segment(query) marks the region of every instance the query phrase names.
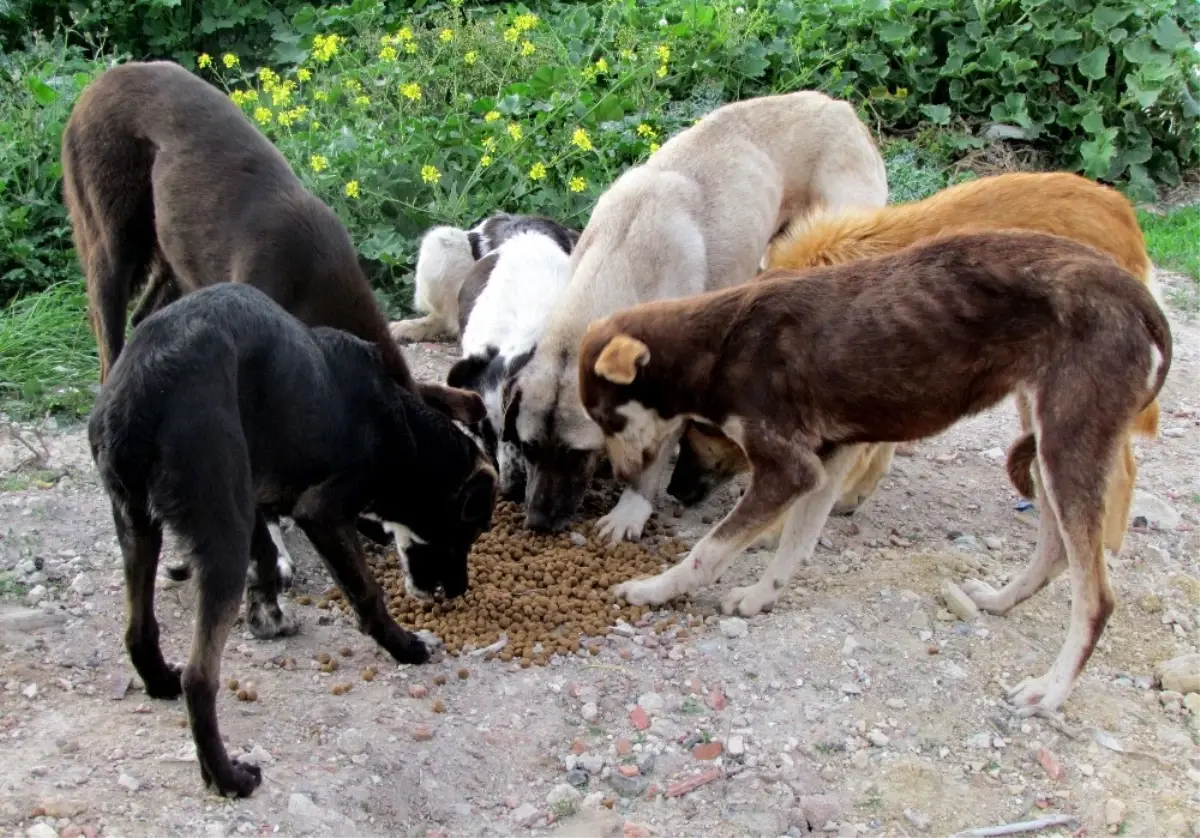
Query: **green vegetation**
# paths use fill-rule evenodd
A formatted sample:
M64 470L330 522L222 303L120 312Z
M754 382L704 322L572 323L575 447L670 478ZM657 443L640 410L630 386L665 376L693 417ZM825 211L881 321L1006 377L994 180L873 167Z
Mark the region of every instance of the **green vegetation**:
M1142 211L1138 213L1139 223L1144 233L1148 250L1155 264L1166 269L1184 274L1200 284L1200 206L1178 207L1161 215Z
M951 0L623 0L612 2L483 3L363 0L334 4L278 0L0 0L0 306L0 408L16 415L88 409L96 366L70 230L60 198L59 136L78 93L111 63L130 58L172 57L224 90L281 150L307 185L346 221L369 276L396 314L405 309L419 236L432 223L470 224L496 210L543 213L581 227L597 198L620 172L650 156L660 143L721 103L764 93L813 88L849 100L883 140L893 201L914 200L970 175L949 175L951 162L986 145L986 129L997 123L1046 163L1116 184L1134 199L1147 200L1200 162L1200 6L1192 0L1003 0L966 4ZM1187 262L1185 218L1179 234L1146 232L1154 248L1195 275L1195 252Z

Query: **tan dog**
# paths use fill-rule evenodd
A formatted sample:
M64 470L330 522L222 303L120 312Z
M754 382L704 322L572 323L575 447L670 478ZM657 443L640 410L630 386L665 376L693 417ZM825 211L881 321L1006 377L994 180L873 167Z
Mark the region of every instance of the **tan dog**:
M849 104L812 91L742 100L719 108L671 139L644 164L626 171L600 198L571 257L572 278L550 318L533 355L506 392L504 441L519 446L527 461L526 524L534 529L561 529L573 517L597 467L603 447L603 435L585 413L579 398L575 355L588 322L613 311L649 300L682 297L743 282L752 278L771 238L791 219L817 204L881 206L887 201L886 170L872 138ZM639 537L663 482L675 440L667 440L653 465L602 520L601 528L613 541Z
M1171 365L1172 339L1165 316L1149 291L1109 257L1068 239L1037 233L1009 231L934 238L893 254L798 274L776 270L749 284L682 300L652 302L591 323L578 352L583 405L603 430L614 471L631 478L643 472L684 421L693 417L717 426L743 450L752 471L749 488L730 513L675 566L657 576L621 583L614 592L635 604L658 605L719 579L735 556L783 519L780 545L759 582L733 590L722 601L722 611L750 615L772 607L801 562L809 559L847 473L864 444L927 438L1015 393L1029 400L1032 426L1009 451L1009 471L1016 483L1028 485L1034 458L1041 472L1045 506L1036 556L1022 574L998 593L981 581L968 581L963 588L982 609L1002 615L1069 565L1072 589L1070 629L1055 663L1045 675L1025 681L1010 695L1017 704L1059 708L1092 651L1114 606L1101 542L1106 478L1128 425L1157 395Z
M981 178L945 189L926 199L877 209L850 209L836 214L820 210L800 219L770 244L765 261L768 267L800 271L888 253L942 233L1003 228L1019 228L1056 234L1087 244L1113 257L1118 264L1150 287L1157 297L1152 268L1133 207L1119 192L1074 174L1060 172L1007 174ZM680 458L667 491L690 505L701 501L711 490L748 466L738 447L715 429L690 423L681 444ZM1159 405L1154 400L1137 417L1126 435L1109 479L1104 530L1104 544L1116 554L1121 549L1127 526L1137 468L1132 441L1133 431L1152 437L1158 432ZM834 508L835 514L850 514L870 496L891 467L895 443L867 445L849 470L841 498ZM1021 408L1022 428L1030 430L1026 409Z

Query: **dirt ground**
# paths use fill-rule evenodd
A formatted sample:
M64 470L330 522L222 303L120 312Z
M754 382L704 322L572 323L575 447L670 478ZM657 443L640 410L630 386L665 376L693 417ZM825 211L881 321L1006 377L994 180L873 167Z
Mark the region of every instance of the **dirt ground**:
M653 629L659 614L607 639L598 656L555 658L544 668L471 658L466 681L455 676L462 659L400 668L341 615L290 602L303 627L296 637L262 643L239 628L225 650L223 676L252 682L260 698L248 703L223 690L217 711L227 746L261 764L265 782L249 800L227 801L204 792L180 703L147 699L123 649L123 588L111 518L80 426L44 430L49 458L36 469L14 467L31 452L12 438L0 439L0 592L0 831L7 835L564 835L935 835L1062 814L1076 820L1048 834L1200 835L1200 701L1159 690L1156 664L1197 650L1200 592L1200 324L1174 312L1174 367L1161 396L1163 437L1138 442L1140 513L1151 523L1130 533L1122 554L1109 562L1119 607L1065 708L1065 724L1013 717L999 687L1048 668L1067 630L1068 582L1062 577L1008 617L953 618L939 598L940 581L978 574L999 585L1031 558L1038 510L1022 508L1003 471L1003 451L1015 436L1015 412L1008 403L906 451L876 496L853 517L831 519L814 560L772 613L744 621L713 618L683 639ZM188 586L161 585L157 602L167 659L186 658L192 615ZM302 535L291 529L285 535L299 564L292 594L319 597L331 583ZM658 502L662 518L692 543L732 502L724 492L704 508L674 517L669 499ZM761 570L766 553L749 553L726 579L679 609L700 611ZM420 378L444 373L454 347L426 345L408 349ZM314 657L350 648L339 674L321 674ZM330 694L335 679L357 682L347 695ZM355 677L368 664L380 669L370 683ZM423 699L409 696L414 683L430 690ZM276 665L281 655L295 658L295 669Z

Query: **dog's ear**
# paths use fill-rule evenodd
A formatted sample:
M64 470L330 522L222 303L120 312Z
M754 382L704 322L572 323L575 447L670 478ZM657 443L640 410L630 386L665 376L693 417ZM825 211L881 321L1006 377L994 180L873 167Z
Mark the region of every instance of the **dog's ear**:
M632 383L637 376L638 368L646 365L650 359L650 350L642 341L625 334L618 334L611 339L600 353L594 365L594 370L596 374L616 384L625 385Z
M461 389L466 388L477 379L480 374L489 364L489 359L481 356L471 356L462 358L455 362L447 374L446 385L453 388Z
M503 383L501 399L503 418L503 426L500 440L506 443L519 444L519 438L516 425L519 414L522 393L517 385L515 377L510 377Z
M453 419L469 426L482 421L486 416L486 407L478 394L470 391L434 383L423 383L418 385L419 394L425 403Z
M489 520L495 505L497 483L495 473L488 469L478 469L468 480L460 494L462 499L461 518L463 522L476 523Z

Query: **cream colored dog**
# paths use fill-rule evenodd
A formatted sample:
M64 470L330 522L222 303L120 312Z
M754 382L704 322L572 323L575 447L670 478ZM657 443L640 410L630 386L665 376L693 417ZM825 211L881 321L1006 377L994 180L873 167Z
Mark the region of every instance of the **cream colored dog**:
M603 435L582 407L576 361L579 343L590 321L649 300L683 297L751 280L773 235L815 205L879 207L887 202L886 168L871 136L850 105L812 90L745 100L720 107L665 143L649 161L626 172L601 196L571 258L572 277L552 315L529 363L511 382L504 397L504 439L520 446L528 466L525 507L526 526L547 531L564 528L578 508L603 451ZM669 457L678 441L677 433L666 441L634 485L627 487L616 507L601 522L602 532L615 541L639 537L653 510L652 501L665 482Z

